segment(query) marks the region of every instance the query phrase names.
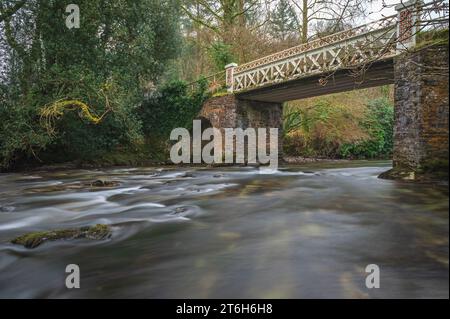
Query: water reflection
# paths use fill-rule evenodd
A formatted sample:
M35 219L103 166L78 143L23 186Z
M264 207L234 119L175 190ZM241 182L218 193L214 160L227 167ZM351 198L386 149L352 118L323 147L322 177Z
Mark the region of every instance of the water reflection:
M389 162L356 162L351 164L330 164L286 167L276 172L262 172L254 168L208 169L142 168L3 174L0 178L0 297L45 298L109 297L202 298L212 297L231 298L259 297L264 298L394 298L448 297L448 186L422 185L380 180L375 177L388 168ZM104 222L113 226L113 236L109 241L50 242L31 251L8 243L11 238L29 231L76 227ZM81 290L67 290L64 285L65 265L76 262L81 268ZM381 288L369 290L365 286L365 266L373 262L381 267ZM79 186L100 178L117 181L120 186L104 189L92 189Z

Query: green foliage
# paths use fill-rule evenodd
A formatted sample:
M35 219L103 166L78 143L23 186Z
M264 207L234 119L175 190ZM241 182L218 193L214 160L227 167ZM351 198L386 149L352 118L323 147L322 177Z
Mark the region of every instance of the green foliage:
M143 140L141 124L136 109L142 100L144 92L149 83L156 83L164 72L169 61L177 56L179 44L178 5L176 0L120 0L114 1L92 0L81 0L77 2L81 10L81 27L77 29L66 29L64 19L67 0L30 1L10 19L5 20L5 32L0 31L0 52L5 52L5 58L1 56L0 63L7 63L6 71L0 79L0 168L12 167L32 160L47 162L77 160L93 160L115 150L137 149ZM55 134L51 134L43 128L40 116L42 108L61 100L77 100L88 106L96 117L111 109L99 123L92 123L76 111L66 112L54 122Z
M46 133L44 129L36 125L29 125L36 122L37 115L33 107L25 106L19 108L13 104L2 103L0 110L0 168L10 168L18 159L28 160L36 157L36 154L43 149L51 142L51 137Z
M393 145L393 128L394 112L393 105L385 98L381 98L370 101L368 108L367 116L361 124L361 125L368 133L370 137L366 140L361 142L350 144L344 144L340 150L340 155L343 157L372 158L388 158L392 155Z
M345 126L341 127L339 123L351 122L351 119L346 119L347 115L345 111L331 102L325 99L318 99L309 107L288 110L285 114L285 126L293 126L286 133L284 146L286 154L319 157L336 157L337 149L345 139L347 134Z
M183 81L174 81L166 83L143 102L139 109L140 118L143 124L143 131L146 136L155 136L168 141L170 133L174 128L181 127L189 129L192 127L192 120L196 117L208 95L207 90L207 81L203 79L197 83L197 87L190 93L187 86Z
M217 71L223 71L226 65L231 63L236 62L236 60L232 52L232 50L231 46L219 41L214 43L208 48L208 53Z
M419 49L430 45L435 45L444 44L448 45L449 41L449 30L448 28L446 29L436 30L424 31L418 32L416 36L416 41L417 43L415 49Z
M332 106L326 101L319 101L314 107L314 111L310 113L310 110L300 109L289 109L285 112L284 116L283 127L283 133L287 135L299 129L300 129L307 134L319 123L325 122L329 118L329 114L331 110Z
M283 119L283 134L286 136L290 133L300 128L302 123L302 116L300 111L294 110L289 110L284 114Z
M283 144L285 153L289 155L297 155L315 157L340 158L387 158L391 156L393 145L393 106L389 98L389 86L375 89L349 92L314 98L294 103L289 103L285 106L284 117L284 130L285 138Z

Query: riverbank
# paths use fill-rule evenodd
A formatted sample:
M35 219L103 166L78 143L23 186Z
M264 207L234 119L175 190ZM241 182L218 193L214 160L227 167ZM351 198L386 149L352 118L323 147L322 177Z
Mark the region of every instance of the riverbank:
M166 161L145 159L137 157L124 157L120 158L114 158L107 161L77 161L51 164L39 165L35 163L31 165L22 165L13 169L2 171L2 173L14 173L38 171L53 171L79 169L102 169L128 167L150 167L154 166L175 167L224 167L237 166L235 167L248 166L243 164L184 164L175 164L168 160ZM322 158L318 158L297 156L285 156L280 163L281 165L321 163L348 163L358 160ZM247 165L250 166L260 166L258 165Z
M320 163L326 162L335 163L341 163L350 162L353 160L347 159L339 159L327 158L313 157L293 156L284 156L283 159L284 163L289 164L299 164Z
M169 160L163 161L161 160L147 159L142 156L136 156L136 154L127 154L118 156L109 156L107 160L100 159L93 161L78 161L41 165L34 163L28 166L24 165L11 170L3 171L0 173L21 173L43 171L51 172L58 171L82 169L107 169L137 167L141 168L152 167L167 167L172 169L181 168L199 168L203 167L212 168L241 167L249 166L250 167L257 167L260 165L230 164L174 164ZM433 171L432 169L417 171L404 168L392 168L380 174L379 178L384 179L420 183L448 184L449 178L448 169L440 167L439 170ZM352 163L376 161L386 161L386 159L365 160L357 159L342 159L313 157L295 156L284 156L282 160L279 164L280 167L314 164L338 164L343 165L347 164L352 165Z

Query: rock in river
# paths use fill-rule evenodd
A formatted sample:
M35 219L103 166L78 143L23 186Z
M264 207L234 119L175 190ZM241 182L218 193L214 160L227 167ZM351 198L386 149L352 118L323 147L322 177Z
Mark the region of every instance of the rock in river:
M102 180L100 179L95 181L91 183L90 182L90 186L95 187L114 187L119 185L120 184L116 181L112 181Z
M81 239L83 238L95 240L99 240L111 237L111 230L109 226L101 224L98 224L94 226L89 226L83 227L76 229L68 229L49 231L27 233L12 240L11 243L16 244L22 245L27 248L35 248L40 245L46 241L65 240Z

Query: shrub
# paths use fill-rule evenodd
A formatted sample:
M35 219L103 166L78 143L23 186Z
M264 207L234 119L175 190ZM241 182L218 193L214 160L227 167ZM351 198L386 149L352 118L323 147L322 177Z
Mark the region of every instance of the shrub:
M315 157L340 158L387 158L391 156L393 145L393 105L389 98L391 89L387 87L354 91L307 99L301 101L287 103L284 109L284 129L285 139L283 143L285 154Z
M361 142L344 144L340 150L340 154L342 157L371 158L388 158L392 155L393 145L393 133L394 111L393 106L387 98L379 98L369 102L367 106L368 109L366 118L362 121L361 125L369 134L370 138Z
M208 49L208 53L210 58L213 63L213 64L218 71L220 71L224 70L225 66L228 64L236 61L231 49L232 49L231 46L221 42L214 42Z
M202 78L197 84L193 91L189 91L185 82L181 81L171 81L165 84L156 91L142 103L138 109L138 113L143 125L143 131L145 136L167 140L172 130L177 127L183 127L189 129L192 127L192 121L198 114L204 102L208 96L207 89L207 81Z

